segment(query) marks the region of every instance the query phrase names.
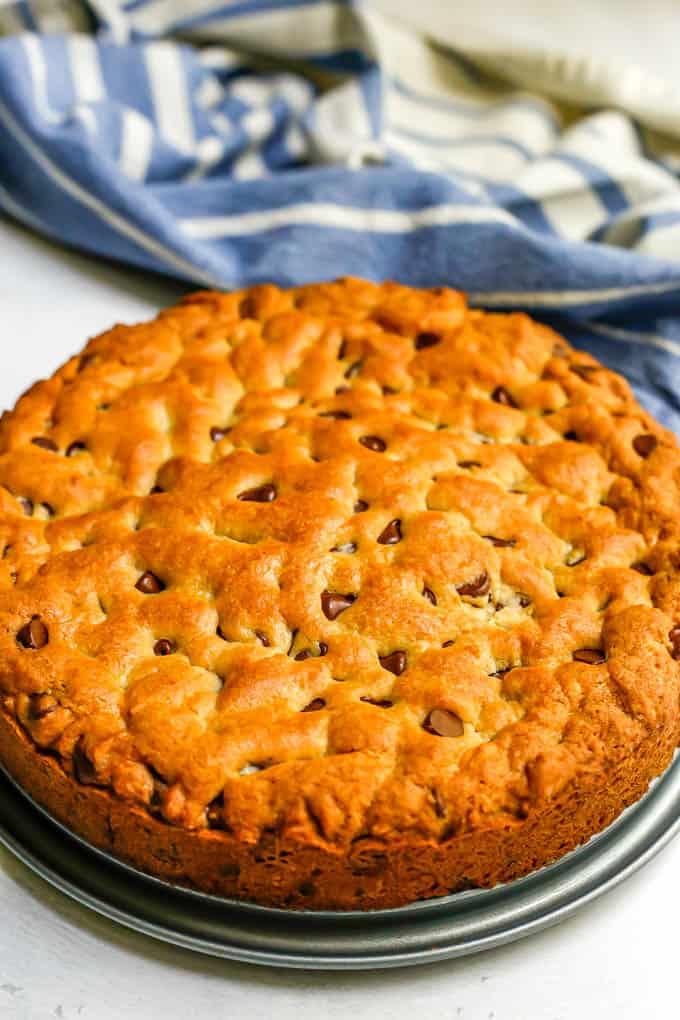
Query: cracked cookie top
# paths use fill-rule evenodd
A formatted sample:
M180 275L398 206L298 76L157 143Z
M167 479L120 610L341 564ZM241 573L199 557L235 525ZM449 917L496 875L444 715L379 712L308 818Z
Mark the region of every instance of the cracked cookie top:
M519 823L573 781L624 760L650 732L675 725L680 677L679 454L677 440L639 408L624 380L525 315L468 310L462 295L445 287L427 291L350 279L286 290L267 285L232 294L197 293L145 325L115 327L92 341L49 380L37 383L0 422L0 697L40 749L57 755L76 782L102 786L183 828L219 827L250 843L268 829L341 846L364 837L438 839L469 829Z

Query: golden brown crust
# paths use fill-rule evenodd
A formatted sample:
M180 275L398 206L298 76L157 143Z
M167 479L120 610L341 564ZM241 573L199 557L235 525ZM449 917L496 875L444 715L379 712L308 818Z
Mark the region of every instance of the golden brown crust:
M525 316L470 312L458 293L350 280L286 291L267 286L232 295L197 294L142 327L113 327L50 379L33 387L0 423L0 757L30 793L84 837L155 874L204 889L278 905L369 909L516 877L575 846L615 817L669 761L678 739L680 581L678 549L680 454L676 440L638 407L624 381Z
M406 837L390 841L368 838L357 839L347 853L326 843L305 841L297 836L265 830L256 844L246 844L219 830L181 830L156 819L147 812L100 789L79 784L66 774L54 757L37 753L16 722L0 711L0 757L17 781L58 819L91 844L146 873L166 881L208 893L286 909L376 910L472 888L484 888L515 879L562 856L614 821L621 811L644 795L650 781L669 764L679 737L678 731L655 734L638 747L632 763L624 761L606 775L586 772L568 783L546 807L532 809L524 821L453 835L442 842Z

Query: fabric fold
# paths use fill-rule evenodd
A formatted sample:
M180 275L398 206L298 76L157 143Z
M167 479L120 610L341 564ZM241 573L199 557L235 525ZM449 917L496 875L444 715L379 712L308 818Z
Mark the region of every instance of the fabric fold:
M675 142L648 128L664 124L661 114L636 123L625 111L631 76L621 83L620 108L589 109L592 99L618 100L611 76L607 93L592 91L592 66L583 63L581 86L572 90L584 107L565 109L559 101L565 79L579 74L577 64L543 61L541 75L555 74L540 92L526 91L533 65L524 51L509 46L503 82L503 53L458 52L447 39L431 40L410 31L366 4L326 0L185 0L97 0L53 5L27 0L1 7L0 11L0 209L33 229L71 246L206 286L234 288L268 280L287 285L347 275L395 279L418 286L452 285L469 291L472 300L493 308L516 308L559 320L587 335L589 349L620 367L666 406L666 421L674 421L679 373L677 328L680 312L680 195ZM649 106L655 88L639 81L640 100Z

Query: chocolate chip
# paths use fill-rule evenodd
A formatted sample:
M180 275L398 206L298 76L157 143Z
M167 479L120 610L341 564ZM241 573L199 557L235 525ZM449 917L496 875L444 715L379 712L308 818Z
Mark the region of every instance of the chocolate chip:
M573 431L569 431L564 434L563 439L570 441L579 441L578 435Z
M636 436L632 444L635 451L640 457L647 458L654 450L658 444L658 440L653 434L641 434Z
M155 642L153 650L156 656L166 656L175 652L175 643L165 637Z
M473 460L466 460L458 462L458 466L464 469L477 468L483 467L480 462Z
M47 516L51 518L55 515L55 511L51 504L47 503L46 501L39 505L42 507Z
M353 508L353 512L358 514L364 512L368 509L369 505L365 500L360 499L356 501Z
M424 729L431 734L446 737L459 737L463 735L464 731L463 723L459 716L450 710L441 708L435 708L429 712L423 725Z
M514 399L508 390L502 386L497 386L492 394L492 400L502 405L516 408L517 405Z
M356 552L357 548L357 544L353 542L348 542L346 543L342 543L336 546L331 549L332 552L337 552L349 554Z
M209 804L206 810L207 821L210 828L220 828L224 827L224 810L223 795L221 794Z
M490 589L490 579L488 574L485 570L484 572L471 580L455 587L460 596L476 597L480 597L488 593Z
M513 547L517 544L517 539L505 539L490 535L485 535L484 538L492 543L493 546L502 548Z
M348 379L356 377L359 373L361 371L362 363L361 361L356 361L348 367L343 376Z
M344 338L340 344L337 354L337 360L344 360L346 356L347 352L347 342Z
M606 660L605 652L599 649L587 648L586 648L573 652L573 657L574 661L592 665L598 665L604 663Z
M529 606L532 601L530 597L524 593L518 591L517 596L521 608L525 608Z
M398 389L387 385L382 385L381 390L383 395L388 396L397 394L399 391Z
M79 361L78 368L79 373L85 370L94 360L96 356L94 353L86 353L81 356Z
M269 639L267 637L264 633L258 630L254 631L255 636L260 643L265 647L269 647L270 645Z
M379 662L382 668L387 670L398 676L403 673L407 666L407 656L405 651L401 650L397 650L385 656L379 658Z
M160 486L156 484L150 490L150 495L163 493L164 491Z
M40 436L36 436L31 439L32 444L51 452L57 452L58 448L56 443L48 437Z
M446 641L442 644L442 648L447 648L453 646L456 642L452 639Z
M231 427L213 426L210 430L210 437L213 442L218 442L224 439L231 431Z
M387 446L386 442L380 437L372 435L368 435L360 437L359 442L365 447L375 452L383 452L386 450Z
M349 412L341 410L334 410L330 411L322 412L318 416L333 420L349 420L352 416Z
M326 706L325 700L321 698L315 698L306 706L300 711L305 712L309 712L318 711L322 709Z
M437 606L437 599L433 591L429 587L424 587L422 593L422 594L432 605Z
M265 483L263 485L243 491L236 497L242 501L252 501L262 503L266 503L274 501L277 495L277 488L271 483Z
M98 785L97 774L93 765L85 752L83 737L81 737L75 745L72 758L74 771L79 782L85 785Z
M401 519L392 519L385 527L377 539L377 543L388 545L396 544L402 540L401 523Z
M144 594L156 594L162 592L166 585L154 574L150 571L146 571L140 576L135 585L136 589Z
M87 448L85 443L81 441L76 441L71 443L68 447L66 451L66 456L71 457L81 452L86 451Z
M649 565L644 562L640 561L640 562L633 564L631 568L642 575L647 576L652 576L654 572Z
M216 629L216 635L221 639L225 641L229 640L222 628L218 623L218 625Z
M373 699L366 696L360 697L360 701L369 704L373 705L377 707L385 708L389 708L393 706L393 702L387 699Z
M669 633L668 638L671 643L672 647L671 655L676 659L680 659L680 624L676 624Z
M39 616L34 615L31 620L22 626L17 634L17 642L26 649L37 650L42 648L48 643L49 637L48 629Z
M387 867L387 854L379 850L375 842L369 837L358 837L353 840L349 857L352 873L356 875L377 876L383 873Z
M321 595L322 610L327 619L331 620L335 620L338 616L352 605L356 599L356 594L342 594L328 591L324 591Z
M590 375L599 370L600 366L596 365L582 364L574 364L570 366L570 370L575 374L586 381L589 381Z
M294 657L294 661L304 661L315 655L313 648L306 648L297 653ZM328 645L324 642L318 642L318 657L322 657L326 655L328 651Z
M24 512L28 516L32 516L34 510L34 506L33 502L29 499L24 497L18 497L18 501Z
M44 718L56 711L59 706L57 700L52 696L45 694L34 694L29 696L29 703L27 713L28 720L34 722Z
M239 305L239 313L241 318L250 319L256 319L256 303L254 297L251 295L246 295L241 301Z
M438 334L430 332L422 332L415 337L414 344L416 350L422 350L434 346L440 342L441 338Z

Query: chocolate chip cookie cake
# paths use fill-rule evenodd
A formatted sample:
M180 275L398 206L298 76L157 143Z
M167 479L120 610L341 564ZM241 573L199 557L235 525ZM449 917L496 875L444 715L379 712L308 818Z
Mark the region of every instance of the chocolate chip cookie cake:
M525 315L469 310L460 292L349 280L284 290L266 284L238 293L196 293L149 324L113 327L22 397L0 424L0 761L25 790L77 835L149 874L215 894L288 908L375 909L507 881L556 859L611 822L670 762L680 731L680 451L675 439L638 406L624 380Z

